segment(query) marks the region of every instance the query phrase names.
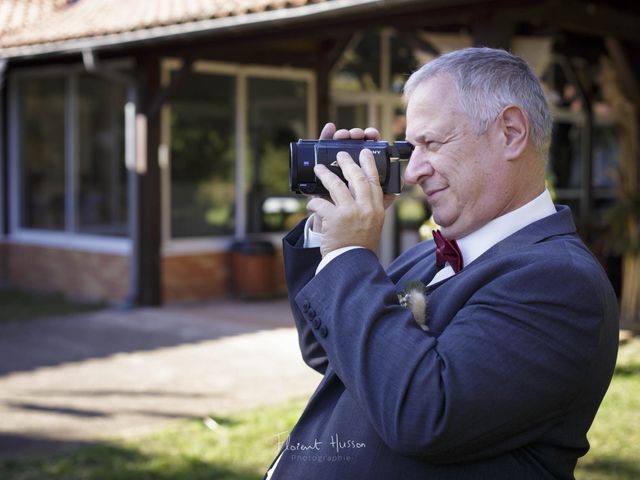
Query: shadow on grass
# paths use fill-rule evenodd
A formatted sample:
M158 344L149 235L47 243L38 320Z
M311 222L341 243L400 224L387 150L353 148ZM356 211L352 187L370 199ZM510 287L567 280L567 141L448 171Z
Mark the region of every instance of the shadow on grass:
M622 480L632 480L640 478L640 462L627 460L613 457L603 457L593 462L580 464L576 474L576 480L590 480L589 474L593 474L595 478L599 479Z
M102 309L106 307L105 303L97 302L88 302L72 301L68 299L61 294L37 294L10 288L0 288L0 304L3 314L0 318L0 322L22 321L46 317L59 316L63 316L94 311Z
M16 460L0 461L0 477L4 480L80 480L106 480L110 479L127 480L149 479L206 480L214 478L218 480L260 480L263 474L245 466L209 462L193 456L174 456L145 454L137 448L110 444L86 446L63 455L34 457Z
M631 363L633 364L621 365L617 365L615 368L615 375L620 376L627 377L636 375L640 376L640 363Z

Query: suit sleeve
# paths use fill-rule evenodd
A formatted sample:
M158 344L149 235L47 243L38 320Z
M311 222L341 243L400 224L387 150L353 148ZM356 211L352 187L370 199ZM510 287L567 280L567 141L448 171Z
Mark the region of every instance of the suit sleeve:
M304 362L318 372L324 374L328 365L328 361L326 353L313 334L310 324L306 321L294 299L298 293L315 275L315 271L322 258L318 248L304 248L304 229L305 221L301 221L283 240L283 248L285 268L285 276L292 312L298 333L299 345Z
M594 356L604 313L606 296L585 270L559 259L543 262L524 263L494 274L473 291L450 293L468 296L443 332L437 336L426 333L417 327L409 311L398 305L395 288L371 251L361 250L346 253L311 280L296 296L296 303L304 310L313 310L326 328L314 330L337 375L364 409L374 428L389 447L403 454L419 456L435 463L468 461L497 455L529 443L562 415L576 397ZM564 291L561 299L551 285L556 285Z

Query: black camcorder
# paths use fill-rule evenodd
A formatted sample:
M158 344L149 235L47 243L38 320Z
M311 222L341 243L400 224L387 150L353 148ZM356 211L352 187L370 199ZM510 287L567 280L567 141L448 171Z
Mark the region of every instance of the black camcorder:
M347 183L337 162L337 154L343 151L347 152L358 165L360 151L367 148L372 152L379 174L380 184L384 193L400 193L402 187L401 182L401 172L399 160L408 160L414 147L409 142L397 142L390 144L385 141L361 140L300 140L290 143L290 187L293 192L302 194L327 195L328 191L316 177L313 169L316 164L323 164Z

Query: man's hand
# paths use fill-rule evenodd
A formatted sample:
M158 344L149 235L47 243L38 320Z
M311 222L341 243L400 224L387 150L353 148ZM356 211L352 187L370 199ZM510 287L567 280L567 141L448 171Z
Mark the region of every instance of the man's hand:
M348 187L333 173L323 165L319 164L314 169L315 174L329 192L333 203L327 199L316 197L309 202L307 208L321 219L323 237L320 249L323 256L336 249L348 246L360 246L377 251L384 218L385 207L377 169L371 150L365 149L359 154L360 168L346 152L340 152L336 158L345 178L349 183Z
M364 130L360 128L344 129L337 130L335 124L328 122L323 128L319 138L322 140L328 140L332 139L337 140L372 140L377 141L380 137L379 131L375 128L369 127ZM314 232L323 233L321 215L315 215L312 229ZM394 194L388 194L383 197L384 209L388 208L392 204L396 197Z

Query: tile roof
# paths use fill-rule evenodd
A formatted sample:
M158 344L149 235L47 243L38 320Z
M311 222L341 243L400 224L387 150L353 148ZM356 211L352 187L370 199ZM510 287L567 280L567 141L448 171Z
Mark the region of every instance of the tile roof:
M129 32L142 31L152 28L227 17L233 17L273 10L278 10L319 3L327 3L332 0L0 0L0 48L18 47Z

